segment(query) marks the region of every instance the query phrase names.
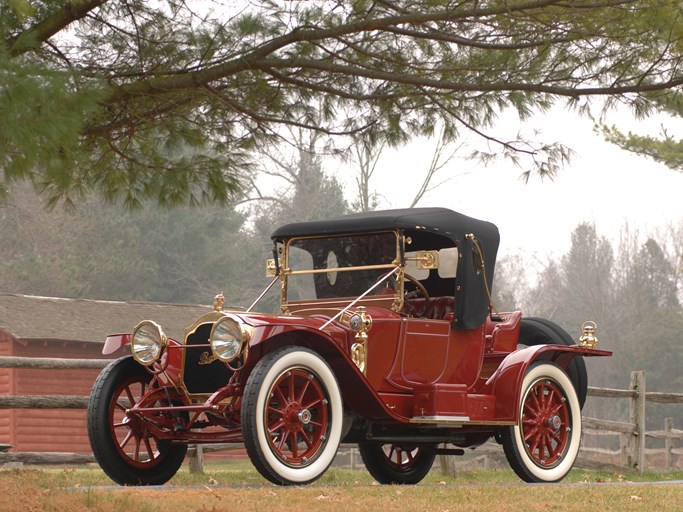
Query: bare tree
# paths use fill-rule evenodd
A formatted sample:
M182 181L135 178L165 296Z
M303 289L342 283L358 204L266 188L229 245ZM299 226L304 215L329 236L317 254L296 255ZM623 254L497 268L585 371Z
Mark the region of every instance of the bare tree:
M357 200L353 202L352 206L355 211L365 212L374 210L378 204L380 196L377 192L372 191L370 183L381 155L384 149L384 144L373 145L368 141L364 139L358 139L352 146L352 153L351 160L355 165L357 174L356 181L358 192Z
M372 144L364 139L357 139L352 146L352 154L350 158L356 174L356 182L358 193L357 198L353 203L353 209L359 211L369 211L375 209L384 196L372 187L371 180L376 171L381 155L388 145L384 143ZM437 138L435 147L432 153L431 160L425 170L417 169L413 174L424 174L422 181L407 207L413 208L429 193L453 178L453 173L436 182L437 174L445 168L456 156L463 144L454 145L442 129Z

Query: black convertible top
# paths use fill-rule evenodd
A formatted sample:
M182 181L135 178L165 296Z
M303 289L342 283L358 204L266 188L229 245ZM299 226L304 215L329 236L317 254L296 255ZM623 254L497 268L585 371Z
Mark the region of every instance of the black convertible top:
M287 238L305 236L326 236L398 229L405 230L424 230L445 236L455 241L460 238L462 232L479 232L480 236L485 232L498 238L498 230L493 224L472 218L445 208L409 208L366 212L346 215L328 219L286 224L277 228L272 235L272 239L280 241Z
M494 224L469 217L446 208L412 208L367 212L347 215L329 219L287 224L279 227L274 231L271 237L276 243L295 237L347 235L380 231L401 230L408 236L419 239L425 233L445 237L460 249L460 254L454 292L456 301L454 327L465 329L475 328L483 325L489 310L489 299L485 284L491 287L499 241L499 232ZM485 272L481 272L480 260L476 246L469 234L473 235L484 255Z

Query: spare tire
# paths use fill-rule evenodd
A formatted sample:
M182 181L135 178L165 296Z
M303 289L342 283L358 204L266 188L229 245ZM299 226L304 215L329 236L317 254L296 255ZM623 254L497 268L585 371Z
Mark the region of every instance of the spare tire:
M562 327L551 321L543 318L533 317L522 318L521 323L518 345L533 346L544 344L553 344L571 346L577 343ZM576 356L571 361L566 370L567 373L575 388L579 401L580 406L582 409L586 399L588 384L586 365L582 356Z

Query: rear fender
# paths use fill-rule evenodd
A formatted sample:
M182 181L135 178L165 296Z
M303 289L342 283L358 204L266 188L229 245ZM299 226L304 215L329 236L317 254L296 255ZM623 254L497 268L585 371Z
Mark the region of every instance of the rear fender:
M482 392L486 394L493 394L496 398L496 420L518 422L519 416L522 382L528 368L533 362L541 360L554 363L566 372L569 364L574 357L581 356L609 356L612 352L585 348L578 346L546 345L537 345L513 352L504 359L499 367L487 381Z

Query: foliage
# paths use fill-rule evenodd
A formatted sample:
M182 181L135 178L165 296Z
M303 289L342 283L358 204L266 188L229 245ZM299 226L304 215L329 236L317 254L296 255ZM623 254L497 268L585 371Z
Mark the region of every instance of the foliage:
M630 373L635 370L646 370L648 390L667 392L680 392L683 381L680 376L680 347L683 328L683 307L680 302L680 237L676 236L673 245L662 235L643 238L625 229L616 251L611 241L599 235L594 225L581 223L572 232L570 249L563 257L550 259L539 274L536 284L530 288L520 287L516 293L514 284L525 271L525 260L509 260L497 270L495 287L500 287L525 315L545 317L557 322L578 339L580 326L588 319L598 324L599 347L614 351L614 356L608 360L593 358L586 358L591 386L618 388L628 388ZM676 417L676 424L683 423L679 406L648 410L649 428L661 428L665 416ZM624 418L626 404L612 402L592 412L590 400L584 412L590 416Z
M348 209L340 183L323 171L320 157L316 152L314 136L308 146L302 145L287 160L279 153L271 155L278 164L278 176L284 186L253 209L248 223L246 214L224 206L181 207L165 210L146 203L133 212L123 208L121 202L109 205L89 196L80 205L77 212L46 211L32 190L24 184L14 184L10 201L0 207L0 292L113 300L157 301L179 303L207 303L218 291L223 291L230 306L248 306L268 284L263 271L265 259L272 256L271 234L276 226L288 221L301 221L346 213Z
M677 296L677 270L666 255L658 242L652 238L648 238L638 251L634 251L630 264L624 271L624 281L619 292L624 302L629 317L636 319L649 318L666 311L674 311L680 308ZM636 326L626 323L629 330Z
M683 140L674 136L663 125L659 137L642 135L632 132L624 133L616 125L608 126L603 124L600 128L606 140L625 150L651 158L655 161L663 164L676 171L683 172ZM652 103L656 109L676 118L683 118L683 95L677 92L671 92L666 95L659 95L652 98Z
M232 299L242 298L242 287L247 278L241 271L253 256L250 249L236 250L242 243L244 216L224 207L180 208L168 211L147 207L130 213L119 205L103 205L95 198L88 198L80 206L78 215L65 211L46 212L30 189L14 185L12 192L12 201L0 207L0 240L0 290L5 292L115 300L146 300L187 303L206 303L221 289ZM261 261L268 252L263 251L257 261Z
M575 332L585 320L600 319L601 331L609 333L609 326L605 326L606 319L612 316L612 307L613 301L612 284L614 257L610 242L605 238L598 235L594 225L581 222L572 233L570 250L558 261L550 261L540 274L538 284L532 295L540 299L534 303L533 311L526 310L527 315L540 316L555 321L571 332Z
M522 120L563 97L574 107L589 108L582 96L609 96L608 105L623 101L642 114L652 105L649 93L681 85L681 32L677 4L655 0L511 0L357 1L351 2L258 0L251 2L203 2L201 8L186 0L49 2L40 0L9 0L0 3L0 145L4 187L16 179L28 179L53 204L72 205L91 189L110 200L137 207L150 198L166 205L207 201L230 202L239 197L240 186L248 182L256 148L275 140L285 127L310 128L328 134L361 135L371 143L401 144L414 135L430 135L441 125L448 141L470 131L482 136L490 148L480 154L486 159L499 152L516 160L525 155L536 172L552 175L568 156L567 147L498 138L489 132L500 110L514 109Z
M679 308L666 308L654 312L623 337L622 348L631 352L631 365L637 363L638 369L646 372L648 389L652 391L661 391L680 392L683 388L683 376L680 371L683 360L680 349L681 337L683 330L683 310ZM657 429L661 428L663 423L661 419L655 423ZM628 372L636 368L624 369Z

